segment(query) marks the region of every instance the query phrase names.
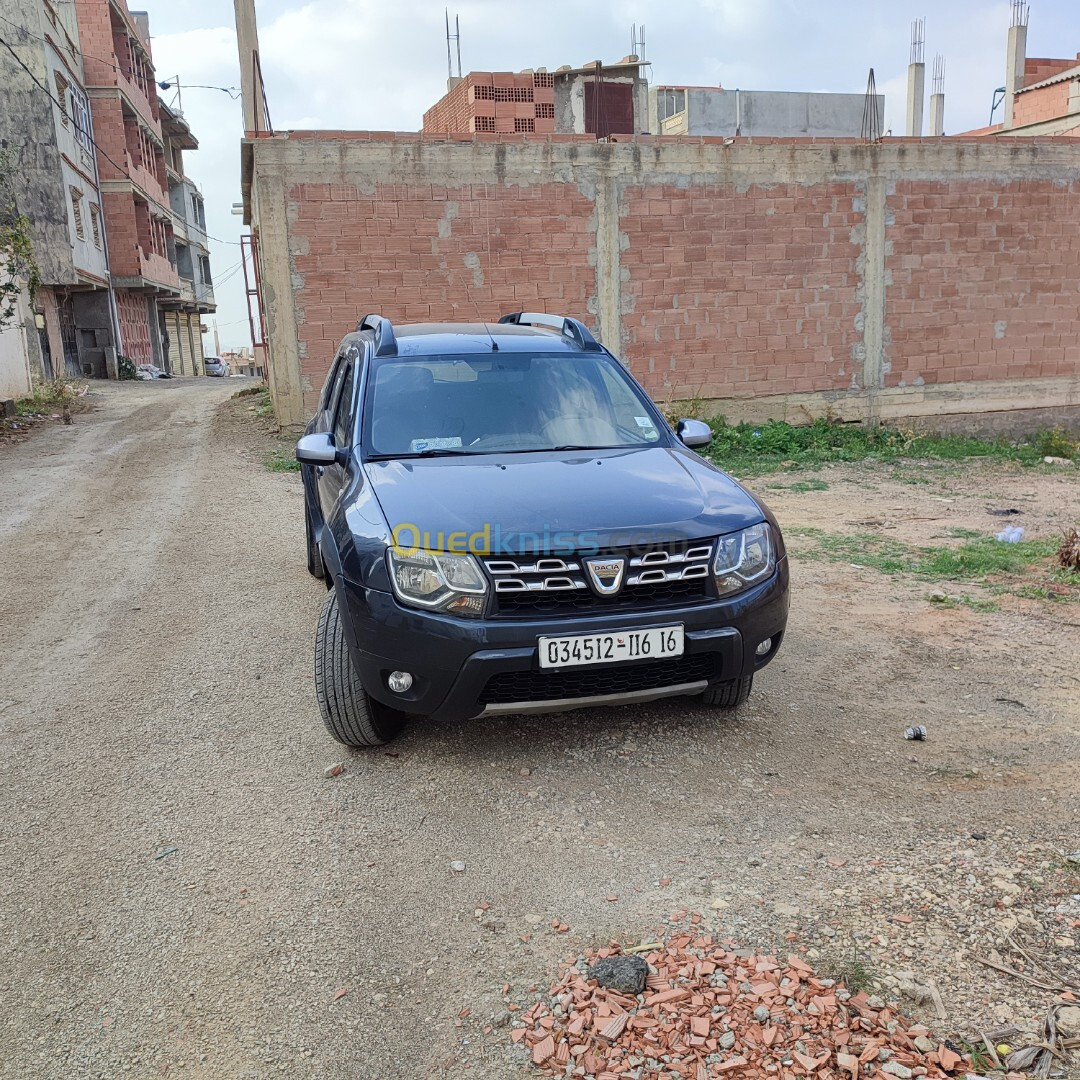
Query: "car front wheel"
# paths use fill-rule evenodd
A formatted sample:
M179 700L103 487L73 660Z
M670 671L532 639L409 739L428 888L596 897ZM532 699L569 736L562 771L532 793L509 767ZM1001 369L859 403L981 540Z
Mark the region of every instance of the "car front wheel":
M734 708L744 703L748 698L751 692L753 684L753 674L738 679L725 682L718 682L709 686L702 694L702 701L707 705L725 708Z
M398 736L404 725L406 716L369 697L363 688L353 666L344 633L335 590L331 588L318 625L315 644L315 684L322 719L331 735L340 743L355 747L370 747L383 744Z

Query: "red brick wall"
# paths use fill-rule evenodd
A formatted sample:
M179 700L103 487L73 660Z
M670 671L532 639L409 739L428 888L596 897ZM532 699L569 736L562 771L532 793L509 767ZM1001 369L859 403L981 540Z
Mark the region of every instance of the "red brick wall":
M1030 85L1051 77L1080 63L1080 53L1074 59L1041 58L1027 58L1025 62L1023 85Z
M1014 99L1013 125L1017 126L1056 118L1067 114L1071 81L1065 81L1017 94Z
M849 182L814 186L780 185L737 191L733 185L636 187L628 189L621 229L629 241L620 263L630 272L621 294L633 304L623 318L624 354L632 369L654 395L722 397L837 389L853 385L852 347L862 339L854 324L861 306L856 296L858 247L852 240L852 230L863 222L854 205L857 189Z
M887 202L895 220L886 233L892 252L887 256L886 325L889 331L887 386L1076 374L1080 368L1080 182L1016 181L1002 185L976 181L944 183L899 181Z
M553 76L549 73L533 72L471 72L424 114L422 131L433 134L461 134L479 132L546 134L555 132Z
M121 277L137 276L142 272L139 251L139 230L135 210L135 202L130 192L103 192L102 199L108 238L110 269L112 274Z
M296 299L302 373L309 386L304 403L313 405L341 338L366 314L375 311L400 322L497 320L499 314L520 310L568 311L585 315L588 302L595 293L595 272L589 254L596 240L588 225L593 205L577 192L555 184L518 188L479 184L456 188L426 185L380 185L373 196L363 196L349 185L305 184L291 189L295 218L290 234L305 238L308 253L294 256L293 267L305 282Z
M288 415L309 412L340 340L370 310L398 322L494 320L510 310L543 310L580 317L626 360L656 399L746 400L775 395L820 394L845 411L876 407L864 391L885 390L893 401L923 400L896 388L959 384L1019 379L1080 378L1080 169L1067 139L894 140L882 148L851 142L629 139L606 145L571 136L501 142L497 136L440 140L410 136L310 133L254 143L272 156L289 147L283 205L274 203L290 252L263 267L273 362L298 366L304 398ZM442 186L437 177L488 176L492 182ZM342 182L298 182L320 178L331 159ZM277 314L293 307L296 333ZM311 164L294 161L309 140Z

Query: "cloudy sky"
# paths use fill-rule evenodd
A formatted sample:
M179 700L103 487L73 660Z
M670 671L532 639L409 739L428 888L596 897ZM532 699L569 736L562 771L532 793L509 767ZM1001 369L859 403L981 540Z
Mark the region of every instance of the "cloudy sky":
M1008 0L821 0L634 0L450 0L450 14L460 16L463 70L507 70L618 59L630 51L631 23L645 23L652 82L750 89L864 92L869 68L874 67L878 90L886 94L886 128L902 134L910 22L925 16L927 66L937 52L946 58L946 133L986 125L993 91L1004 82ZM418 130L424 110L446 90L445 0L257 0L261 56L274 128ZM239 199L240 104L223 92L194 86L240 86L231 0L201 0L187 5L164 0L130 0L129 7L148 9L158 79L180 78L183 110L200 142L200 150L186 155L186 169L205 193L212 254L222 348L249 344L238 241L243 224L229 209ZM1080 48L1080 16L1074 0L1033 0L1028 39L1028 56L1074 56Z

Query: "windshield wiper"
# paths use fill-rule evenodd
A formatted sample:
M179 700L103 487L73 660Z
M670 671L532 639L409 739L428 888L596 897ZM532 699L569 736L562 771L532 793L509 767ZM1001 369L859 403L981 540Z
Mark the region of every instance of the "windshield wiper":
M553 451L569 451L592 450L601 450L622 448L617 446L605 446L574 444L562 444L549 448Z
M426 450L411 452L372 455L368 460L391 460L408 459L443 456L475 456L475 452L464 449L448 448L432 448Z

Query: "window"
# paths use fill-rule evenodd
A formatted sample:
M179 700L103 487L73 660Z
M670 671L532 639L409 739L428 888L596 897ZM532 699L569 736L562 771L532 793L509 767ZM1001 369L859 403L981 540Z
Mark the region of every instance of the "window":
M202 281L208 286L212 286L212 281L210 271L210 266L208 257L204 256L199 256L200 262Z
M652 407L619 364L601 352L537 354L501 353L475 355L433 356L414 359L378 358L369 378L362 424L366 444L375 455L398 456L440 451L468 454L546 451L558 448L600 448L656 446L663 438Z
M70 190L76 234L79 239L85 239L85 231L82 213L82 205L83 193L78 189L72 186Z
M89 208L90 210L91 230L93 242L96 247L101 248L100 209L96 204L90 204Z
M56 98L60 107L62 123L64 127L68 127L70 122L69 108L68 103L68 94L69 84L66 78L58 71L53 71L56 88Z
M320 404L320 410L326 410L329 406L336 386L337 380L343 361L340 353L335 359L332 365L323 388Z
M92 149L93 143L90 112L86 96L80 88L73 85L70 88L72 117L74 122L75 133L79 142L89 153Z
M338 402L334 426L334 437L335 445L339 447L348 446L351 442L351 434L353 410L352 404L354 393L356 377L356 368L354 364L349 364L340 396Z

